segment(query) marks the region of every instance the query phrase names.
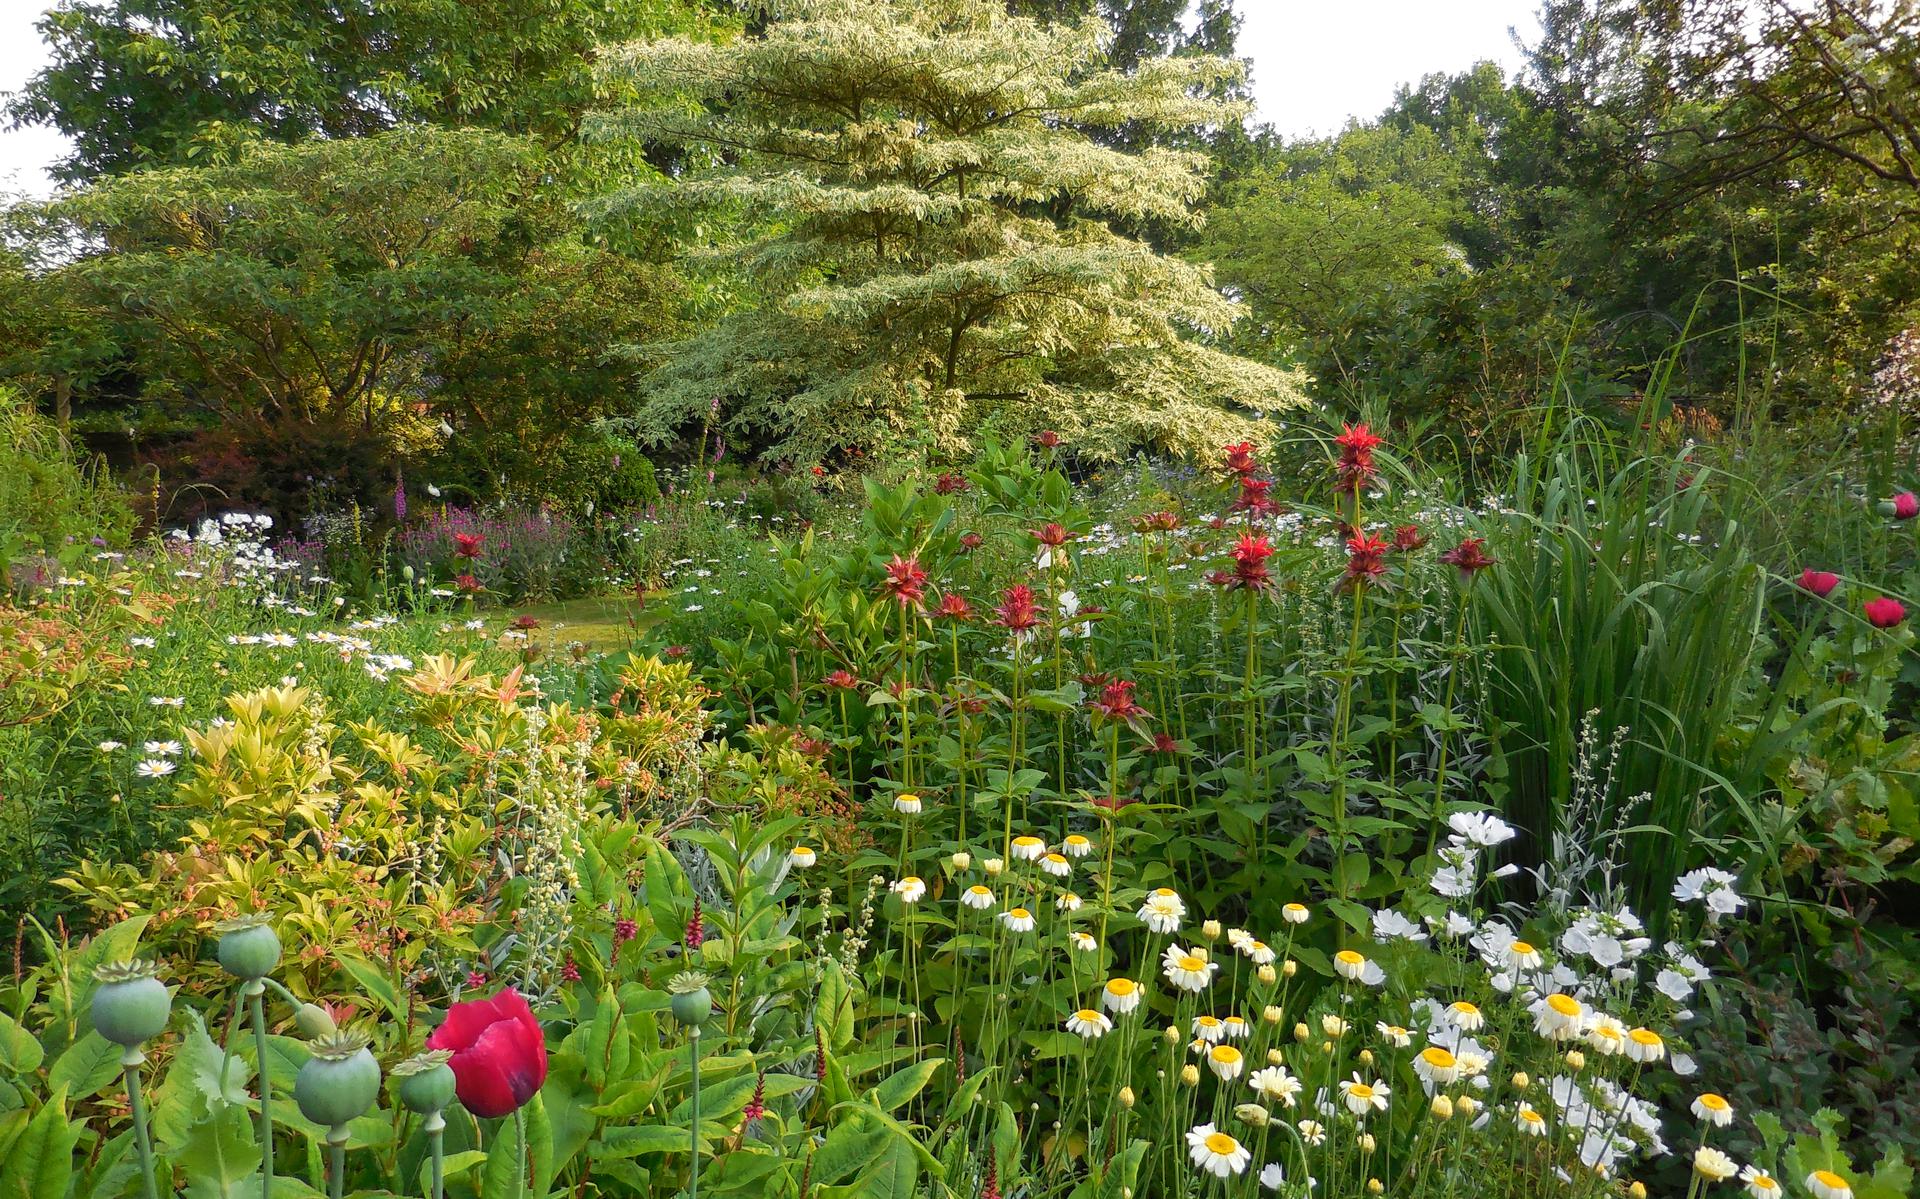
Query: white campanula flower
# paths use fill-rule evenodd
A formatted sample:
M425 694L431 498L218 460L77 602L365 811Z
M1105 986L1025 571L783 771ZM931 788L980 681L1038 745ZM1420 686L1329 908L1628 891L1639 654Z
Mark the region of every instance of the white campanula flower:
M1514 838L1518 830L1490 812L1458 812L1449 817L1448 824L1455 837L1468 844L1484 848L1494 847Z
M1736 877L1726 871L1710 867L1703 867L1684 874L1676 882L1672 892L1673 898L1683 903L1701 902L1712 916L1731 915L1745 905L1746 901L1735 889Z
M1386 909L1374 912L1371 919L1372 933L1375 940L1381 943L1388 943L1398 940L1413 942L1425 942L1429 936L1417 923L1395 910Z

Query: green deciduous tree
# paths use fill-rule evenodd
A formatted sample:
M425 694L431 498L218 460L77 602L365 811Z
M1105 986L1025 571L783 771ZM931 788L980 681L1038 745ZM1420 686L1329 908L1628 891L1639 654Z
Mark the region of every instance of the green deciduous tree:
M659 442L716 406L730 429L759 438L772 456L811 459L848 445L898 445L911 436L938 449L960 448L982 428L1060 427L1092 453L1115 453L1140 442L1187 450L1234 438L1250 412L1300 403L1296 378L1204 345L1199 334L1225 332L1240 315L1201 267L1166 257L1115 230L1110 221L1195 223L1191 206L1207 185L1205 155L1157 146L1129 154L1098 143L1079 130L1129 124L1183 129L1234 119L1237 109L1204 94L1235 68L1209 56L1143 58L1130 73L1098 66L1109 32L1103 24L1043 25L987 0L791 0L760 35L717 46L680 37L630 45L611 55L609 68L643 100L607 117L601 133L713 148L721 163L668 186L641 186L606 196L604 213L630 220L716 205L766 218L756 235L717 249L752 289L751 302L698 337L665 347L636 422L639 435Z

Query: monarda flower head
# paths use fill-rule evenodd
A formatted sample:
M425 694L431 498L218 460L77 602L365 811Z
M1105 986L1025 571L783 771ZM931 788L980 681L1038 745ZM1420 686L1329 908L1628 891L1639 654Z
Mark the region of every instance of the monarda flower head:
M1387 572L1384 557L1390 545L1378 536L1361 533L1351 537L1346 541L1349 556L1342 585L1350 588L1375 583Z
M1051 450L1059 447L1063 440L1056 431L1050 429L1039 432L1033 439L1036 444L1043 448Z
M1002 603L995 608L998 623L1017 634L1029 631L1038 624L1038 615L1031 588L1024 584L1017 584L1002 591Z
M937 608L937 615L959 622L970 620L973 614L970 603L958 593L949 592L943 595Z
M1438 560L1456 568L1463 583L1471 583L1477 573L1496 564L1497 560L1484 553L1485 539L1470 536L1462 540L1457 547L1441 554Z
M979 533L969 532L962 535L960 542L963 552L971 553L978 549L984 540Z
M1248 441L1225 446L1223 452L1225 456L1225 467L1231 473L1242 476L1251 475L1258 467L1253 444Z
M827 687L837 690L852 690L860 687L860 679L854 674L844 669L838 669L825 676L823 682Z
M1229 590L1247 589L1255 591L1265 591L1273 585L1271 575L1266 563L1274 551L1266 537L1243 534L1230 551L1234 564L1234 570L1214 572L1208 576L1210 581Z
M926 591L927 574L914 556L903 558L896 554L886 566L886 578L882 584L881 593L895 600L904 608L910 607L917 610L921 607Z
M1181 520L1177 514L1169 510L1162 510L1144 514L1134 519L1132 526L1135 531L1142 533L1175 531L1181 527Z
M1373 457L1373 450L1384 440L1371 432L1368 425L1363 423L1358 425L1343 425L1342 433L1333 439L1339 451L1335 468L1335 491L1344 494L1356 494L1370 485L1376 473Z
M1061 546L1073 536L1065 527L1057 522L1050 522L1037 530L1029 530L1030 535L1042 544L1051 548Z
M945 495L968 491L971 485L963 474L956 472L944 472L935 477L934 490L936 494Z
M1408 553L1416 551L1427 544L1428 538L1414 525L1400 525L1395 528L1392 547L1395 552Z
M1240 483L1241 491L1233 506L1235 511L1245 512L1256 518L1275 512L1279 507L1269 497L1272 481L1260 479L1249 476L1241 476Z
M455 532L452 536L455 543L455 556L465 559L475 559L479 557L484 545L484 537L480 535Z
M1099 698L1091 701L1091 707L1106 719L1132 723L1145 718L1149 713L1132 698L1137 685L1134 681L1114 680L1103 685Z

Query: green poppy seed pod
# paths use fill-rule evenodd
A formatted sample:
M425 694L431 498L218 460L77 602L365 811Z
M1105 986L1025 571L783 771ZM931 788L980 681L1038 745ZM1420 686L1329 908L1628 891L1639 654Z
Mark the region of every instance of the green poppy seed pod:
M1898 507L1893 499L1883 499L1876 502L1876 507L1878 514L1884 517L1894 517Z
M260 913L221 922L216 928L220 935L217 948L217 956L224 971L238 978L253 981L266 977L280 961L281 944L267 917Z
M157 977L157 963L140 959L100 966L94 974L98 983L92 998L91 1013L94 1027L106 1040L128 1048L135 1047L156 1036L166 1028L170 1015L171 997L166 987Z
M334 1036L339 1032L337 1026L327 1009L317 1004L309 1002L301 1005L297 1010L295 1016L295 1025L308 1040L318 1041Z
M453 1102L456 1089L456 1077L449 1064L453 1054L448 1050L430 1050L410 1058L394 1067L393 1074L398 1081L397 1094L402 1104L414 1114L426 1115L439 1112Z
M678 1022L684 1025L698 1027L710 1017L712 1009L712 996L707 988L708 976L699 972L684 972L675 976L669 983L671 1013Z
M296 1075L293 1095L302 1114L316 1123L332 1127L343 1126L370 1109L378 1096L381 1075L378 1064L367 1048L367 1040L360 1035L343 1033L321 1040L314 1045L313 1054Z

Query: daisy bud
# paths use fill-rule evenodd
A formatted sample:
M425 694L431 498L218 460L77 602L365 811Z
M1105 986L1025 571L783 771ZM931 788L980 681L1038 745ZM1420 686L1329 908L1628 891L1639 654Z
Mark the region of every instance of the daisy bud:
M1643 1183L1636 1180L1629 1185L1628 1192L1630 1199L1647 1199L1648 1193L1647 1189Z
M1586 1061L1585 1054L1578 1050L1569 1050L1565 1056L1566 1062L1571 1069L1578 1071L1584 1068Z
M1182 1038L1182 1031L1178 1025L1168 1025L1164 1031L1165 1039L1171 1044L1177 1044Z
M950 860L954 869L960 871L968 870L972 862L971 854L965 851L953 853Z
M1511 1082L1512 1086L1517 1090L1524 1090L1530 1085L1530 1079L1528 1075L1525 1071L1517 1071L1512 1075Z
M1260 965L1257 969L1256 974L1258 981L1265 985L1271 986L1277 982L1278 974L1271 962Z
M1289 959L1284 962L1281 972L1284 976L1290 979L1294 977L1297 973L1298 965L1294 959Z
M1219 938L1222 934L1222 926L1218 920L1208 919L1201 926L1201 935L1209 941Z
M1306 1042L1309 1038L1311 1033L1307 1025L1303 1023L1297 1023L1294 1027L1293 1034L1296 1041L1302 1043Z
M983 861L982 865L985 872L989 877L996 877L1004 871L1004 860L1000 858L988 858Z
M1455 1106L1462 1116L1470 1117L1478 1110L1480 1105L1472 1096L1463 1096L1456 1102Z
M1374 1063L1374 1055L1370 1049L1362 1049L1358 1056L1361 1063L1370 1066Z
M1372 1134L1368 1133L1364 1133L1359 1136L1357 1143L1364 1152L1370 1153L1376 1150L1376 1141Z
M1334 1042L1330 1040L1325 1040L1322 1045L1322 1051L1330 1056L1335 1050Z
M1430 1108L1430 1112L1435 1118L1443 1121L1451 1118L1453 1111L1453 1105L1447 1095L1438 1094L1433 1098Z
M1210 961L1210 955L1206 947L1194 946L1190 948L1191 955L1198 958L1203 962Z
M1283 1021L1284 1013L1281 1007L1274 1005L1267 1005L1262 1012L1262 1018L1267 1024L1276 1025Z
M1249 1103L1236 1106L1234 1115L1244 1123L1257 1128L1266 1126L1271 1118L1268 1109L1258 1104Z
M1199 1069L1194 1065L1190 1063L1183 1067L1180 1076L1180 1081L1187 1086L1197 1086L1200 1078Z
M1135 1105L1136 1097L1134 1090L1129 1086L1122 1088L1119 1094L1119 1100L1124 1108L1131 1109Z
M1266 1057L1268 1064L1278 1066L1284 1064L1284 1058L1280 1051L1276 1048L1270 1048L1267 1052Z
M1372 1195L1379 1195L1384 1193L1384 1185L1378 1178L1369 1178L1366 1185L1367 1192ZM1367 1139L1371 1140L1370 1134Z

